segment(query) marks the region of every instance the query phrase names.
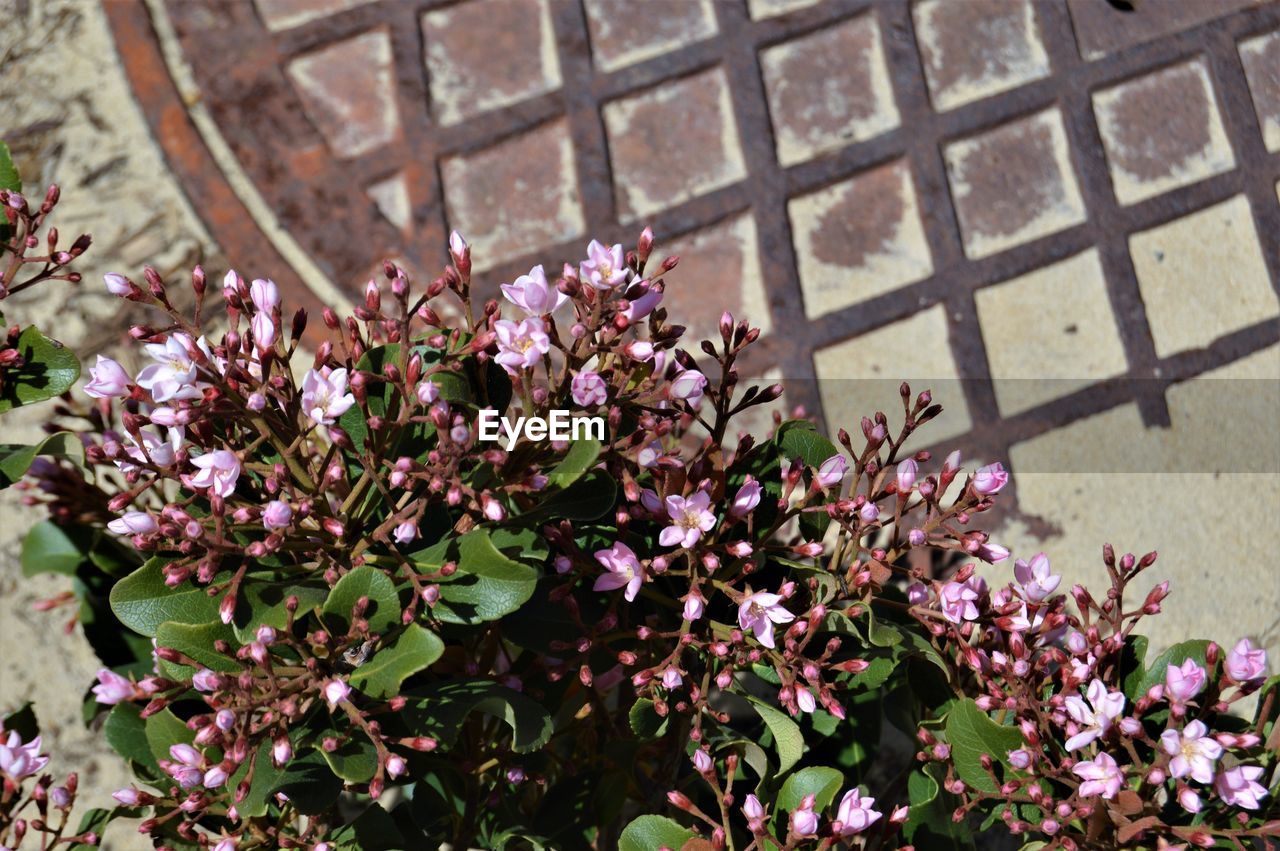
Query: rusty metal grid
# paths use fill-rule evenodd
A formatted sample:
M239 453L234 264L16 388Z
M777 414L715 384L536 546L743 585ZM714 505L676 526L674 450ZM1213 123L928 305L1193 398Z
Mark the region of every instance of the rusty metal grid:
M774 338L761 346L754 368L776 365L788 381L788 401L821 412L812 352L940 304L945 305L951 347L975 430L964 443L983 458L1007 458L1010 445L1129 401L1136 401L1146 426L1169 425L1165 388L1279 342L1280 319L1262 321L1224 337L1209 348L1160 357L1156 352L1128 248L1129 236L1240 194L1247 196L1273 287L1280 288L1280 207L1276 195L1280 155L1266 152L1237 49L1239 40L1280 27L1280 5L1249 9L1091 61L1082 60L1066 3L1037 1L1040 32L1052 66L1052 75L955 110L935 112L929 100L908 1L832 0L776 18L752 20L741 0L716 1L717 36L611 73L598 73L592 62L585 10L577 0L551 0L562 88L446 127L431 117L420 17L449 2L379 0L271 34L248 3L225 4L217 0L170 0L167 7L175 20L198 32L201 15L233 15L233 25L200 35L199 51L187 51L205 96L215 104L254 104L253 112L301 111L279 69L291 59L378 27L388 28L394 57L396 98L403 130L397 142L353 161L324 163L312 186L294 194L298 203L332 202L335 224L316 241L332 248L334 238L362 235L331 260L336 280L353 281L375 258L367 256L370 244L398 244L408 260L427 270L439 266L448 229L439 165L448 156L473 152L561 117L568 119L584 216L590 234L607 241L631 241L639 225L619 225L601 106L610 101L719 66L727 73L748 178L646 218L665 242L749 210L755 219L762 276L767 285ZM1013 416L1000 416L975 308L975 290L1043 267L1094 246L1098 249L1128 365L1127 372ZM786 201L904 156L910 161L922 220L935 265L932 276L811 321L804 313ZM871 11L878 17L901 123L883 135L790 167L778 165L759 57L762 49ZM1064 119L1075 174L1087 213L1086 222L981 259L966 258L942 154L946 143L1056 105ZM1116 201L1091 101L1096 90L1197 56L1205 56L1237 167L1129 207ZM404 172L411 199L413 241L408 244L386 221L340 201L382 178ZM581 238L508 261L481 276L487 292L538 262L578 257ZM140 8L111 2L107 9L124 41L138 38ZM152 84L148 112L156 126L163 93ZM247 155L249 171L269 176L271 168ZM235 260L238 245L223 245Z

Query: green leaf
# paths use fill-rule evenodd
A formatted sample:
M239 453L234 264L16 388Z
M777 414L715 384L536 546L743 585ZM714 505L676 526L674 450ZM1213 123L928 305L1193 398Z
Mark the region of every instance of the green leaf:
M804 750L803 736L799 727L790 717L773 707L754 697L749 697L751 703L774 737L774 746L779 758L779 766L777 774L784 774L802 757Z
M529 600L535 589L539 574L533 567L513 560L498 550L486 529L478 528L457 539L452 539L410 556L423 572L433 572L453 556L458 570L451 576L440 580L441 598L433 612L442 620L451 623L474 624L496 620L518 609Z
M84 463L84 448L80 440L71 432L58 432L45 438L38 443L29 445L15 444L0 444L0 489L6 488L20 480L25 475L37 456L49 456L69 459L82 467Z
M5 189L16 192L22 192L22 182L17 168L13 160L9 146L4 142L0 140L0 189Z
M175 649L191 658L206 668L221 673L239 673L244 668L228 655L217 652L214 646L216 641L227 641L233 652L238 645L233 628L216 621L211 623L193 624L167 622L159 625L155 636L158 646ZM194 668L161 659L160 663L161 673L171 679L184 680L194 673Z
M814 424L806 420L792 420L782 424L778 429L774 441L782 455L789 459L800 458L808 467L818 467L827 459L840 453L839 449L817 431ZM823 512L805 512L800 515L800 524L802 532L811 539L821 539L831 519Z
M69 835L81 836L90 832L97 834L100 842L96 845L89 845L78 842L68 844L67 851L87 851L98 848L101 844L101 837L106 827L113 818L116 811L99 808L94 808L85 812L81 819L79 826L75 834L71 834L67 831Z
M195 734L167 708L144 719L144 735L151 754L156 761L171 759L170 746L181 743L192 744ZM133 755L134 760L141 760L140 756Z
M613 509L617 496L617 484L612 475L603 470L592 470L568 487L552 494L534 509L519 516L519 521L543 523L549 520L567 519L577 521L589 521L599 519Z
M241 587L236 614L233 624L235 636L243 644L253 640L259 627L265 624L279 630L284 629L288 621L287 601L290 596L296 596L299 601L297 616L299 620L308 612L323 604L330 594L328 586L318 581L293 584L289 583L259 580L249 577Z
M119 755L146 768L156 775L160 775L160 769L151 748L146 729L146 720L141 717L140 708L132 703L115 704L107 715L103 724L102 732L105 740ZM166 751L165 758L169 757Z
M589 438L574 442L562 460L548 475L548 483L549 487L565 488L579 479L594 465L602 450L601 442Z
M25 405L47 400L62 394L74 385L80 374L80 365L74 353L58 342L46 337L33 325L21 332L15 347L23 359L22 366L6 370L5 381L0 391L0 413Z
M1148 639L1142 635L1132 634L1126 638L1121 657L1121 689L1131 700L1142 695L1139 689L1145 673L1144 664L1148 646Z
M297 756L283 768L277 768L271 761L272 740L266 739L260 745L253 762L254 772L248 795L236 806L242 817L260 817L266 814L270 802L277 791L286 794L295 808L304 815L317 815L328 810L341 792L344 784L333 772L318 751L313 750ZM227 784L227 789L235 789L247 774L250 763L247 759L232 775Z
M553 730L552 719L545 708L527 696L491 681L481 680L461 680L434 684L408 693L409 702L401 715L414 734L432 736L446 747L451 747L471 712L480 712L504 721L513 731L513 748L518 752L525 753L539 749L547 742Z
M686 842L694 838L697 834L666 817L655 815L642 815L631 822L624 830L619 839L618 851L656 851L661 848L669 848L673 851L679 851Z
M349 630L353 608L361 597L368 597L369 605L364 614L370 630L376 633L384 633L400 623L401 609L398 596L393 583L387 575L379 569L366 565L354 569L342 577L331 590L324 604L323 612L335 626L334 633L341 635Z
M16 731L26 743L40 735L40 731L33 703L27 702L18 709L4 716L0 721L0 726L6 733Z
M350 675L350 683L364 693L375 698L384 698L396 695L405 679L418 672L424 670L441 657L445 646L436 634L415 623L410 625L392 643L379 649L373 656Z
M905 837L919 848L958 849L971 847L969 826L966 820L956 824L951 817L955 807L942 792L941 785L933 774L941 772L941 765L934 763L914 771L908 777L908 801L910 805L908 820L903 827Z
M1017 728L998 724L979 708L972 699L966 698L954 704L946 719L945 733L959 777L969 785L984 792L996 792L998 788L980 762L982 755L989 755L991 759L1008 765L1007 753L1023 746L1023 737Z
M1200 639L1181 642L1174 645L1161 654L1148 666L1129 697L1135 700L1143 695L1152 687L1165 681L1168 665L1178 666L1190 658L1207 669L1206 654L1209 641Z
M188 624L204 624L218 619L219 598L210 596L204 588L185 583L175 588L168 587L164 581L163 568L169 559L156 556L112 587L110 594L111 609L124 625L145 636L154 637L161 624L169 621Z
M834 768L816 766L803 768L787 778L778 795L775 811L791 811L798 807L804 797L811 794L816 796L816 810L821 812L831 803L844 784L845 780L844 775Z
M670 718L658 715L654 708L654 702L646 698L640 698L632 706L628 715L631 728L638 738L645 739L659 738L665 734Z
M350 783L361 783L369 781L375 774L377 767L377 754L374 744L360 731L354 728L350 738L333 751L321 750L321 754L334 774ZM328 735L339 736L338 732L332 732Z
M330 841L342 848L357 849L361 851L398 851L412 847L405 839L392 816L380 804L374 803L352 822L343 826L331 834Z
M61 526L45 519L32 527L23 540L21 556L23 575L29 577L41 573L58 573L72 576L88 556L93 531L81 526Z

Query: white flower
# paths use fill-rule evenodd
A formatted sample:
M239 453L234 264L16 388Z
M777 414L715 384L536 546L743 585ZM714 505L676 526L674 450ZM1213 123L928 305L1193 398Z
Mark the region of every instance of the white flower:
M203 394L202 386L196 382L197 367L193 353L198 349L211 358L207 343L202 337L195 341L186 333L174 332L162 343L147 344L143 348L154 363L142 369L137 375L136 383L150 392L154 401L160 403L176 399L199 399Z
M621 244L616 244L609 248L592 239L587 249L588 259L580 264L580 275L589 285L598 290L612 289L625 281L626 275L625 256Z
M550 339L546 333L541 318L531 317L517 323L507 320L499 320L493 325L498 338L499 354L494 360L511 374L517 374L520 370L534 366L542 356L550 351Z
M354 394L347 392L348 374L345 368L333 370L323 366L320 370L310 369L303 378L301 400L303 410L312 421L319 425L330 425L355 404Z
M738 620L742 629L752 631L761 644L770 648L775 647L774 634L774 624L785 624L793 621L796 616L781 606L782 595L764 592L756 592L746 595L739 606Z
M1068 714L1079 727L1079 731L1065 742L1065 747L1069 752L1086 746L1106 733L1114 720L1122 714L1125 704L1125 696L1120 691L1108 692L1101 680L1093 679L1086 690L1087 701L1079 695L1073 695L1065 698L1065 707Z

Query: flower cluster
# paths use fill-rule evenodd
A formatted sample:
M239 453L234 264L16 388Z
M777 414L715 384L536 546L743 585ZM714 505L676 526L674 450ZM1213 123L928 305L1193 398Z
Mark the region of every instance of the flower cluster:
M915 436L942 408L904 383L893 419L880 411L828 441L808 420L775 414L768 434L738 433L743 412L778 402L783 387L744 380L740 363L761 332L726 312L714 339L686 349L662 302L674 260L651 262L655 239L646 229L633 249L593 242L557 275L537 265L483 301L472 290L470 247L453 234L448 268L423 286L389 262L352 315L287 313L275 283L225 272L218 292L198 267L190 279L195 309L183 311L158 273L106 276L108 291L150 309L154 319L131 330L141 368L101 356L60 422L78 434L92 475L67 460L38 462L27 491L85 556L77 574L86 631L104 660L90 705L138 775L115 800L159 846L231 849L454 846L587 847L819 849L968 841L968 815L991 815L1060 847L1110 847L1158 838L1266 836L1263 742L1276 692L1261 688L1264 661L1254 646L1179 648L1148 666L1133 624L1158 609L1164 586L1129 612L1124 587L1154 559L1107 559L1115 584L1100 605L1081 588L1065 596L1046 556L1014 562L1011 582L993 593L975 568L1009 569L1010 552L977 526L1010 478L998 463L966 472L958 452L938 464ZM527 430L511 442L482 440L477 418L487 410L521 423L565 411L601 422L603 437L566 442ZM1271 700L1254 731L1232 728L1228 707L1259 689ZM918 755L884 746L890 725L922 742Z
M77 797L78 776L71 772L61 784L55 785L52 774L44 773L51 759L43 750L41 737L35 726L35 718L28 707L3 719L0 723L0 847L8 851L24 848L50 848L61 842L92 846L98 844L99 834L83 826L74 831L68 821Z

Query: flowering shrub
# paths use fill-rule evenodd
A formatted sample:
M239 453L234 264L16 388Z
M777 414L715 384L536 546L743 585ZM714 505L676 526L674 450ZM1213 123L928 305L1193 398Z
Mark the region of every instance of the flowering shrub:
M160 848L191 849L467 848L794 849L967 846L994 824L1039 848L1163 847L1167 843L1248 847L1280 834L1273 792L1280 696L1261 649L1190 641L1149 660L1135 624L1159 610L1167 584L1133 598L1128 586L1156 560L1103 552L1112 584L1100 598L1064 584L1044 554L1016 563L995 590L974 572L977 562L1007 565L1010 554L975 526L1009 480L999 463L972 470L903 448L942 408L903 384L901 413L869 417L831 442L806 421L775 418L768 435L738 434L742 414L778 399L782 389L740 382L737 363L760 332L725 313L716 339L688 349L660 303L674 258L655 264L648 230L633 250L591 242L585 259L550 277L541 265L502 288L505 303L472 298L470 248L454 234L445 273L423 286L389 263L349 318L326 309L313 356L302 349L308 315L287 312L272 281L225 273L219 300L198 267L190 277L195 309L183 312L159 274L106 276L110 292L153 309L154 320L131 330L146 365L136 372L99 356L83 394L59 408L59 424L80 436L87 466L60 457L36 461L26 494L51 514L27 539L26 565L74 574L81 623L104 662L85 709L138 777L97 820L133 817ZM603 439L554 440L541 420L559 409L602 420ZM480 413L505 417L500 441L479 438ZM1253 721L1228 713L1232 703L1261 692Z

